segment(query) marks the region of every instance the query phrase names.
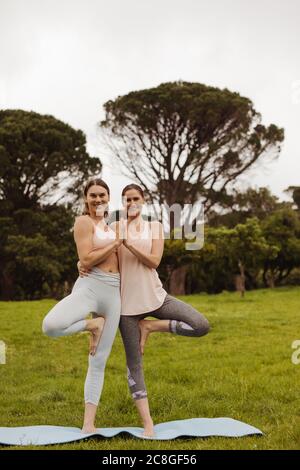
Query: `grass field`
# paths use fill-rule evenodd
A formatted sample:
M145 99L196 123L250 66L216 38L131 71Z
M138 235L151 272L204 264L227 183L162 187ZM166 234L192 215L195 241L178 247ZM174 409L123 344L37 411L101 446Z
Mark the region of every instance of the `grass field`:
M243 300L238 294L225 292L218 295L196 295L181 297L206 315L212 326L211 332L203 338L190 338L163 333L152 335L146 346L144 361L145 375L152 413L155 423L195 417L229 417L240 420L259 428L264 432L264 436L237 438L187 438L170 441L144 441L123 436L110 439L95 438L68 444L25 448L73 449L300 449L300 366L292 363L292 342L300 338L300 287L262 290L248 292ZM7 344L7 363L0 366L0 426L21 426L43 424L81 427L83 412L83 386L87 367L88 339L86 332L75 336L53 339L43 336L41 330L42 319L55 302L51 300L25 302L0 302L0 339ZM141 426L127 387L125 357L119 331L107 365L104 387L97 417L97 427L130 426ZM1 449L12 449L16 447L0 446Z

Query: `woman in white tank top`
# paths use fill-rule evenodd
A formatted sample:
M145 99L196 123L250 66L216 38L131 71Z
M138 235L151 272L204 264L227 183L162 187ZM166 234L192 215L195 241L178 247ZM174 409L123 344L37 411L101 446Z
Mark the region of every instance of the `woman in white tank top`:
M91 333L90 352L88 360L88 368L84 388L85 411L82 432L87 433L95 433L95 417L103 386L105 366L119 325L120 313L120 278L117 253L118 247L122 242L113 230L106 225L104 208L109 201L109 188L101 179L95 179L88 182L84 190L86 209L86 214L77 218L74 227L74 236L80 261L91 268L86 278L78 277L73 287L71 294L65 297L50 310L43 321L42 330L47 336L54 337L70 335L87 330ZM85 319L92 312L93 319Z

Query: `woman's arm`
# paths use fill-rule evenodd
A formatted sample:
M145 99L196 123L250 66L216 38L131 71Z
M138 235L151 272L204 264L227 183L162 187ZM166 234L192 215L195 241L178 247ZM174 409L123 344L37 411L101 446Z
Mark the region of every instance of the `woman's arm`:
M90 268L95 265L99 264L100 262L105 260L111 253L115 252L122 241L118 238L104 248L93 249L92 236L93 234L92 225L88 223L84 216L79 216L76 220L74 226L74 237L77 248L77 251L80 263L84 267Z
M125 238L123 242L125 247L129 249L141 262L150 268L155 269L159 266L163 253L164 247L164 243L163 228L161 223L157 221L154 222L159 225L155 226L155 231L151 230L153 235L154 231L156 235L155 237L152 236L152 248L150 254L146 254L136 248Z

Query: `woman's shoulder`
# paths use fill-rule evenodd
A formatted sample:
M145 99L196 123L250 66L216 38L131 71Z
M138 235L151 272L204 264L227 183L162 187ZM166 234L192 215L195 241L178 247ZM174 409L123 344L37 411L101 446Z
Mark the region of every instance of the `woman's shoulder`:
M159 220L155 219L154 220L150 220L148 221L152 228L153 227L157 227L155 226L162 227L162 223Z
M156 239L164 238L163 230L163 226L161 222L158 220L150 220L148 222L152 232L152 238L158 238Z
M74 225L74 229L76 226L77 228L86 227L90 226L91 228L93 225L93 223L89 215L80 215L75 217Z
M83 215L79 215L75 217L75 222L79 222L80 223L89 221L92 222L90 216L87 214Z

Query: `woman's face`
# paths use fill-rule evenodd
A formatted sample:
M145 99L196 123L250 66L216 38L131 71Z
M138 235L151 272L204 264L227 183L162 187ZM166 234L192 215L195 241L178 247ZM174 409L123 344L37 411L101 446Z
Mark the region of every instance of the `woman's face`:
M107 191L104 187L97 185L92 185L88 190L86 197L85 196L85 201L88 205L89 213L98 216L104 216L104 213L107 209L109 200L109 196Z
M130 189L125 192L125 193L122 199L124 208L127 212L127 216L130 217L137 217L140 213L141 215L143 204L144 204L144 200L139 191L135 189Z

